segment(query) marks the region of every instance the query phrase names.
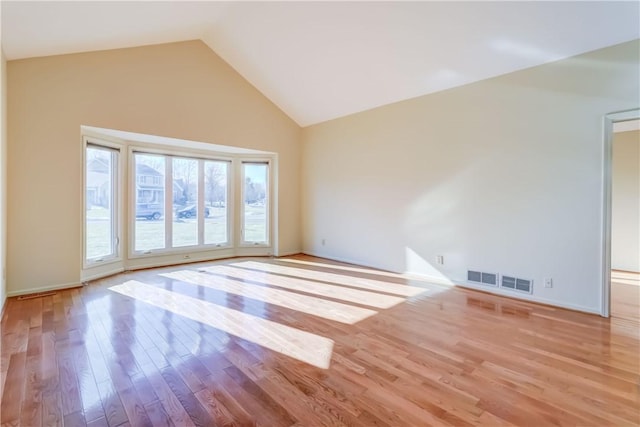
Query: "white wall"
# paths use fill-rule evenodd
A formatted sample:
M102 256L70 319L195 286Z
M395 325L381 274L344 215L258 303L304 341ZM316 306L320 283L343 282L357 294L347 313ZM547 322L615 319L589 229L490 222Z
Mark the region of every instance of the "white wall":
M614 133L613 144L612 169L612 236L611 263L613 269L640 272L640 131Z
M534 295L508 294L592 312L599 312L601 295L603 115L640 106L639 42L635 41L568 59L368 111L303 129L303 249L307 253L460 283L465 281L467 268L534 279ZM553 278L553 289L541 286L545 277ZM436 255L444 255L444 265L435 264Z
M278 243L280 252L296 252L301 249L300 226L300 127L199 40L160 45L11 61L7 62L8 104L8 147L11 159L8 165L8 229L7 288L9 295L79 284L82 265L82 157L81 126L85 125L272 152L278 154L279 196L277 210L279 225Z

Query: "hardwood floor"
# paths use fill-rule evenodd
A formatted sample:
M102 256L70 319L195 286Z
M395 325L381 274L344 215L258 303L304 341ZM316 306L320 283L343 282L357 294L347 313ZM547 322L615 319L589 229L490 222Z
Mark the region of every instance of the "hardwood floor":
M634 322L640 322L640 273L624 271L613 270L611 277L612 284L611 295L611 315L618 318L627 319Z
M466 290L407 280L397 275L303 256L280 259L248 258L126 273L41 298L8 301L2 323L0 424L8 425L173 426L319 426L323 425L398 426L454 425L519 426L636 426L640 424L640 381L638 301L624 296L626 315L609 319Z

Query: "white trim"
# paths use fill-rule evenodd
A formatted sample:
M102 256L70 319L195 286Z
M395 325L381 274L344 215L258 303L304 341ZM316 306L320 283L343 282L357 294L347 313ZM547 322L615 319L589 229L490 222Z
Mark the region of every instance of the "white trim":
M68 283L60 284L24 289L17 291L9 291L7 294L8 297L13 297L17 296L49 291L75 288L83 286L81 282L70 282Z
M132 144L128 149L128 168L129 176L135 176L135 155L155 155L163 157L165 165L165 206L163 220L165 227L165 246L148 251L136 251L135 246L136 219L135 208L129 212L128 225L128 260L161 256L166 256L223 249L233 249L242 254L254 254L259 256L272 255L274 245L268 242L257 244L246 243L234 237L235 222L241 222L241 218L235 218L235 210L236 193L243 191L240 187L236 189L236 182L243 182L243 179L235 179L235 175L242 174L242 164L248 162L262 163L267 165L268 196L267 207L267 235L268 239L273 228L271 209L274 205L272 198L273 179L269 179L276 156L270 154L261 156L229 158L218 156L199 157L183 153L179 155L170 150L158 150L136 149ZM184 158L198 160L199 167L209 161L227 163L227 197L226 201L227 217L227 233L228 239L226 244L200 243L189 246L173 247L173 224L166 213L173 212L173 165L171 161L175 158ZM203 203L198 204L200 211L204 210L204 188L204 169L199 172L198 192ZM135 182L129 182L129 207L136 206L136 195ZM204 228L199 228L199 233L204 234ZM204 224L204 214L201 220Z
M273 230L270 234L270 245L272 249L271 255L278 254L280 249L279 230L279 204L274 202L279 200L279 158L277 154L274 154L270 161L269 178L270 192L269 199L270 230Z
M82 203L82 233L81 237L82 257L82 265L81 276L106 264L119 263L123 266L124 264L123 225L123 211L121 208L123 201L123 186L124 178L123 157L123 152L125 148L121 143L114 141L101 139L97 137L82 135L82 162L83 166L81 195ZM116 162L115 166L116 172L115 180L111 184L111 199L113 215L112 221L112 225L116 240L114 250L114 254L104 258L104 261L88 261L86 255L86 225L87 221L86 214L86 183L87 175L86 152L89 145L99 147L103 147L116 153Z
M610 313L611 303L610 299L611 287L610 277L611 271L611 227L612 205L612 145L614 129L614 123L625 122L640 119L640 109L633 109L619 112L610 113L604 116L603 123L603 135L602 186L601 190L602 198L602 216L601 237L602 241L601 252L601 297L599 314L603 317L609 317Z
M139 251L132 254L128 257L128 261L165 256L182 256L195 253L212 252L223 250L234 250L234 246L230 245L219 246L216 244L209 244L201 246L196 245L171 248L154 249L147 253Z
M125 271L125 267L121 264L113 269L96 272L90 275L85 275L83 274L81 278L82 282L86 282L95 280L121 273Z
M234 257L255 256L263 256L268 257L273 255L271 247L259 246L251 246L237 247L234 253Z
M174 220L173 209L173 200L174 196L173 191L174 188L173 183L173 157L164 156L164 177L165 179L163 197L164 207L164 214L162 220L164 223L165 241L164 250L176 250L173 246L173 224ZM137 172L135 175L135 180L131 180L129 184L133 183L132 189L137 193ZM135 217L137 208L137 204L130 206L132 208L134 215L134 222L137 226L137 217Z
M221 259L232 258L237 256L231 249L226 251L220 251L216 254L206 253L201 254L187 258L181 257L174 254L163 256L150 257L145 260L140 258L133 260L128 264L127 269L132 271L141 269L161 267L202 262L213 261Z
M210 152L212 151L234 155L259 155L265 153L273 154L272 153L259 150L216 144L207 142L203 142L173 138L118 130L82 125L81 127L83 134L97 136L101 138L107 138L123 142L127 141L154 146L160 146L184 148L191 152L202 150L204 152Z
M196 208L198 212L197 215L197 234L196 239L198 246L204 245L205 227L205 204L206 206L205 192L204 159L198 159L197 164L197 203Z
M571 310L589 313L590 314L600 314L600 313L597 307L589 307L573 304L560 303L554 300L538 297L528 293L513 293L511 292L507 293L498 291L503 288L498 288L491 286L484 286L472 284L465 282L454 282L454 286L474 290L490 293L497 296L528 302L538 303Z
M260 157L239 157L240 179L240 222L240 240L237 247L248 248L252 247L257 248L272 248L272 231L273 227L272 220L273 216L272 211L273 201L272 203L273 191L273 181L272 177L273 161L273 157L266 158ZM245 197L244 193L245 189L245 171L244 164L266 164L266 183L265 190L266 194L265 219L265 235L266 239L265 242L251 242L245 240L244 220L245 216L245 205L244 203Z
M277 258L286 257L301 254L303 253L299 250L293 250L291 251L285 251L276 253L273 255Z
M613 128L613 132L616 133L634 131L640 130L640 119L633 120L629 120L620 122L615 122Z

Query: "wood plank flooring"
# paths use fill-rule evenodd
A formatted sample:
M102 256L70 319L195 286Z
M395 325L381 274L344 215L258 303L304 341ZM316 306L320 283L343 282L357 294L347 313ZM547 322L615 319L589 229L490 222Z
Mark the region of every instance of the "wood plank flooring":
M640 273L614 270L611 276L612 285L611 294L611 315L618 318L627 319L631 321L640 322Z
M324 426L640 426L640 331L637 288L615 288L611 299L626 303L611 319L403 278L399 275L303 256L278 259L245 258L120 274L82 287L31 300L9 299L2 321L0 425L5 426Z

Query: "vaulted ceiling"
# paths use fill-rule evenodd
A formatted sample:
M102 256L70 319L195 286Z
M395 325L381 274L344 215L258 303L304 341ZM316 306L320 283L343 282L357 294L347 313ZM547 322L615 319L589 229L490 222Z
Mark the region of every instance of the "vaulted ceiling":
M640 1L615 2L481 2L366 2L181 2L140 1L136 2L44 2L2 1L2 47L8 60L198 39L202 40L259 90L302 127L361 111L553 61L585 52L640 38Z

